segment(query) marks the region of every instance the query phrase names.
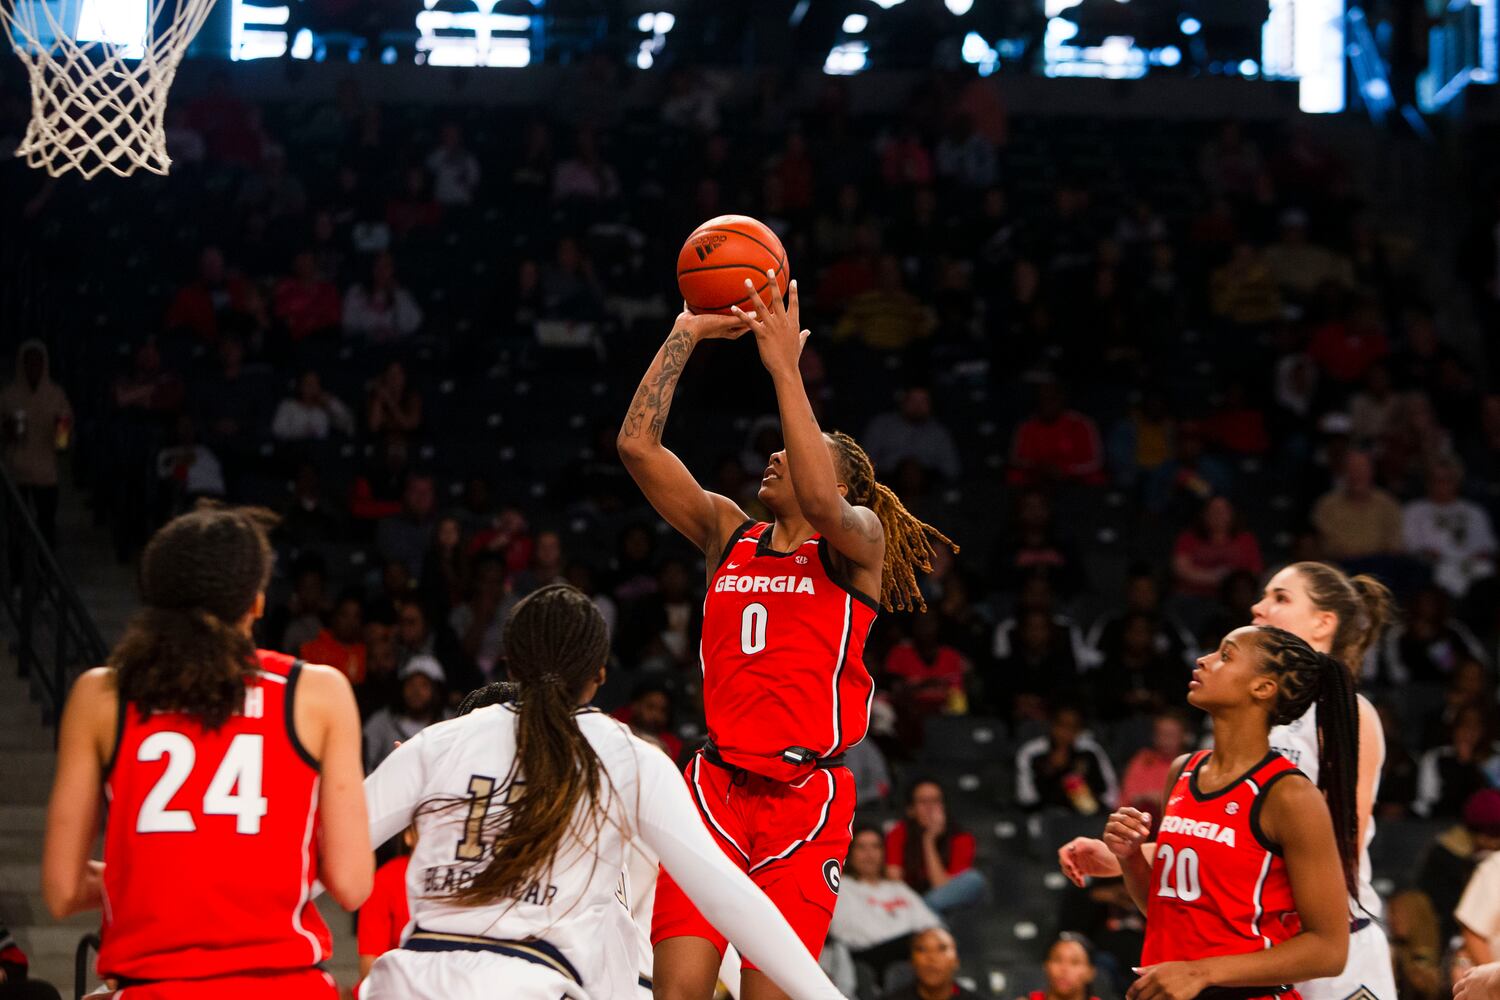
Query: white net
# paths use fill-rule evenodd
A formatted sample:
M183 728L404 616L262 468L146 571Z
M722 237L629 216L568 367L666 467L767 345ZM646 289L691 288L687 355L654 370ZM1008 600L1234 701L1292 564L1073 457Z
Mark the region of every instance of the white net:
M203 24L215 0L0 0L0 16L11 44L27 69L32 97L32 118L16 155L55 177L74 170L88 179L106 170L125 177L140 169L165 175L170 167L164 118L168 93L186 48Z

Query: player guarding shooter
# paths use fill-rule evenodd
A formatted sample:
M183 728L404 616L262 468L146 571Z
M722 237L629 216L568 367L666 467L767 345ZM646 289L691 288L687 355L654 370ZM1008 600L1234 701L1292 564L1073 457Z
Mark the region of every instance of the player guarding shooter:
M403 947L378 957L364 986L365 1000L479 1000L499 995L520 1000L594 999L636 995L639 951L627 925L622 877L633 841L643 842L743 952L756 956L776 982L799 1000L841 1000L839 995L774 908L726 857L697 820L695 807L670 759L615 719L585 707L604 681L610 643L604 619L588 597L569 585L544 586L519 603L506 626L507 670L516 687L515 698L433 726L400 745L366 781L373 839L379 843L414 822L419 836L407 873L412 923Z
M1323 562L1298 562L1281 569L1267 582L1262 597L1252 608L1253 624L1281 627L1342 662L1353 676L1357 676L1367 652L1377 641L1391 614L1391 595L1385 586L1370 576L1351 577ZM1344 753L1358 758L1358 767L1359 891L1352 901L1350 950L1346 966L1337 976L1296 984L1304 1000L1346 1000L1362 993L1384 1000L1396 1000L1396 990L1389 945L1379 921L1384 906L1373 886L1369 850L1375 832L1372 814L1385 757L1384 735L1376 710L1366 698L1358 696L1359 718L1357 740L1339 748ZM1300 768L1312 782L1322 785L1317 708L1311 705L1301 717L1272 729L1271 747ZM1063 870L1079 884L1083 875L1119 875L1118 865L1101 840L1079 838L1059 851Z
M1344 966L1351 937L1345 896L1357 889L1355 758L1342 750L1359 725L1352 676L1340 662L1282 629L1248 625L1229 634L1216 651L1200 658L1189 687L1189 703L1211 714L1216 747L1179 758L1167 783L1161 826L1152 860L1142 850L1151 831L1150 816L1132 808L1118 809L1110 818L1103 838L1123 867L1126 887L1147 919L1140 974L1126 1000L1299 997L1291 983L1336 975ZM1270 744L1270 729L1300 717L1314 703L1325 735L1320 764L1327 781L1327 797Z
M373 865L362 790L361 737L355 698L342 672L254 649L250 628L261 614L273 560L265 511L222 508L198 510L170 521L148 542L139 578L145 605L103 667L82 675L71 692L60 727L57 773L49 808L43 867L43 895L56 916L102 907L104 917L98 971L129 1000L171 1000L276 998L334 1000L339 993L318 964L331 956L330 933L310 901L316 877L344 909L355 910L372 889ZM88 857L99 828L101 799L108 800L103 866Z
M640 384L620 432L619 451L627 467L659 514L707 556L709 575L702 630L703 699L710 742L687 766L686 777L702 817L726 855L770 897L814 956L823 947L849 842L855 797L852 776L842 763L845 750L865 737L873 685L861 655L878 608L921 606L915 573L930 569L931 538L953 544L910 514L890 490L876 482L870 460L851 437L820 431L800 377L799 357L808 332L800 330L797 283L791 282L789 306L776 297L755 315L737 311L733 318L682 312ZM732 500L704 490L661 439L672 397L690 354L703 340L735 338L752 329L761 358L775 385L786 448L770 457L759 495L776 520L755 524ZM653 924L655 996L670 1000L707 1000L713 992L725 943L665 873L658 885ZM752 964L753 954L743 963L742 1000L763 1000L781 995Z

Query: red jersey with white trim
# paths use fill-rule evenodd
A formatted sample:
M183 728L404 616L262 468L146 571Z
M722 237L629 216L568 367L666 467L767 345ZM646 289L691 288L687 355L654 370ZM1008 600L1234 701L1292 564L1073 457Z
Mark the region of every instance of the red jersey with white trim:
M874 686L862 659L865 643L877 613L877 603L840 578L826 539L816 535L788 554L771 550L772 524L756 523L742 526L729 541L705 599L701 650L704 706L709 735L726 762L774 780L789 781L806 775L809 766L787 763L780 755L789 748L803 747L817 757L835 756L865 738Z
M117 748L104 782L108 811L105 835L104 920L98 970L101 976L146 980L202 979L239 973L307 968L331 956L331 937L310 898L318 867L318 765L296 739L291 720L301 662L277 653L260 651L258 671L247 681L244 706L219 729L209 731L196 718L178 713L158 713L144 718L135 707L122 704Z
M1278 945L1299 933L1301 926L1281 849L1267 841L1259 825L1259 814L1271 785L1291 775L1302 775L1291 762L1273 752L1244 776L1214 793L1201 793L1196 775L1212 751L1200 751L1191 757L1171 790L1157 838L1148 905L1142 965L1246 953ZM1266 988L1234 989L1236 996L1273 995L1296 998L1297 993Z

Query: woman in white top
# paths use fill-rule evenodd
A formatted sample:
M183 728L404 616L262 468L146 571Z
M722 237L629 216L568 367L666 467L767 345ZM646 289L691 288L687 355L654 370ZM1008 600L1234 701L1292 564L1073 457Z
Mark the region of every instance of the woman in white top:
M942 921L917 892L903 881L885 878L885 842L881 831L874 826L865 825L856 828L852 840L848 862L830 927L830 935L848 947L855 961L870 965L878 980L883 980L887 966L909 959L911 937L916 932L943 925Z
M1368 575L1350 577L1331 565L1318 562L1297 562L1282 569L1267 582L1261 600L1252 607L1253 624L1279 627L1301 638L1318 651L1332 654L1358 677L1367 651L1374 645L1392 615L1392 597L1386 586ZM1358 746L1349 750L1358 753L1359 897L1351 902L1351 934L1347 963L1341 976L1296 984L1304 1000L1397 1000L1389 944L1379 920L1384 906L1372 886L1369 847L1374 835L1373 810L1385 756L1384 734L1375 707L1360 695ZM1318 730L1314 707L1289 725L1272 728L1270 746L1300 768L1313 783L1319 783ZM1078 838L1059 848L1059 861L1064 873L1081 886L1087 876L1117 876L1121 868L1100 839Z
M625 871L637 837L681 884L699 910L795 1000L841 997L770 902L710 839L672 762L610 717L584 708L604 679L609 637L601 615L585 594L565 584L543 587L519 603L505 630L509 672L519 689L518 699L427 728L394 752L365 782L371 828L382 841L414 821L419 835L406 882L412 917L401 947L378 958L363 989L368 1000L480 1000L503 983L506 997L587 1000L638 996L638 950L618 911L631 905Z

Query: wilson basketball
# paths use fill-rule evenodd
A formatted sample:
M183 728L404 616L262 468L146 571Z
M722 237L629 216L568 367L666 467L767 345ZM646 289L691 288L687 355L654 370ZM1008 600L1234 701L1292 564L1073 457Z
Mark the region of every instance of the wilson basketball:
M696 313L729 314L733 306L753 308L745 284L746 279L752 281L764 304L770 301L766 294L767 270L775 269L779 294L785 295L790 280L785 251L779 239L767 226L753 218L737 215L725 215L708 220L693 231L680 251L677 267L679 288L690 310Z

